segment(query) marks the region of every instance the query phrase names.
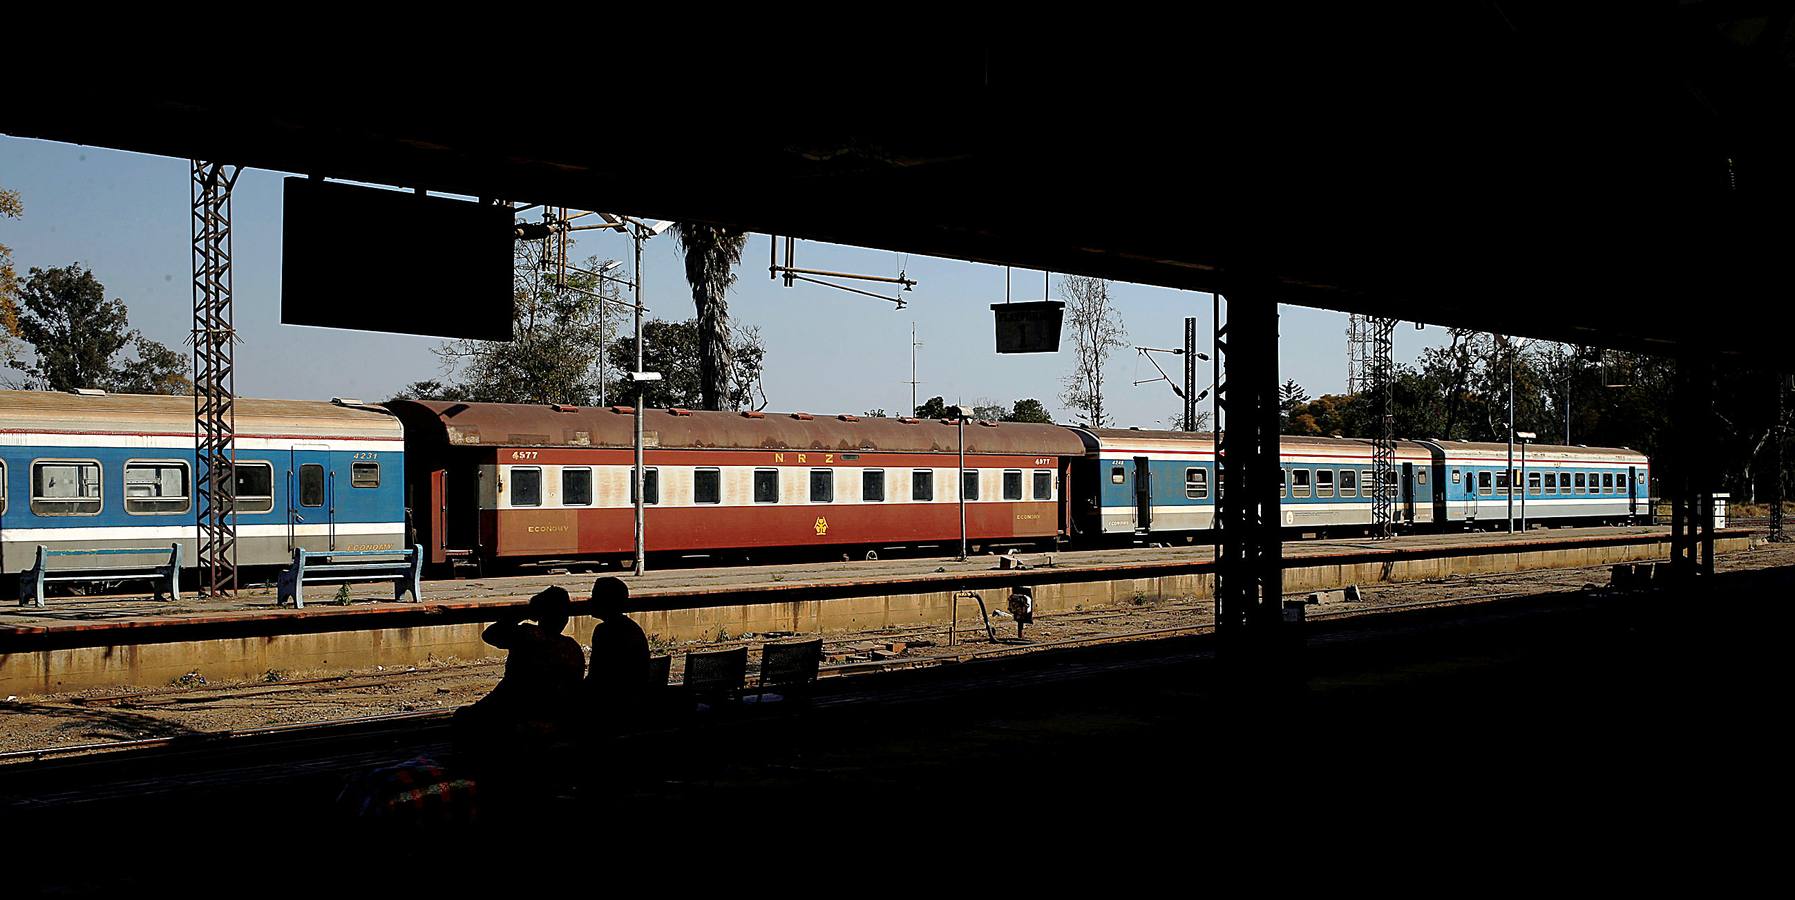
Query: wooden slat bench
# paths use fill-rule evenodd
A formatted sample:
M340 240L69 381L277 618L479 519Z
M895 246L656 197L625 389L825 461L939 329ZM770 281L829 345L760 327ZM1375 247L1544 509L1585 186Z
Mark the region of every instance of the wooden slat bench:
M304 587L308 584L340 584L394 581L394 600L402 600L408 591L414 602L421 602L421 572L423 556L420 544L402 550L314 551L295 549L293 564L279 575L277 583L277 603L284 606L290 597L296 608L304 608Z
M761 700L770 691L786 696L805 694L816 682L820 666L822 643L821 636L799 641L764 644L762 653L756 699Z
M38 608L45 607L45 585L51 582L150 580L155 583L155 599L162 599L165 584L170 599L179 601L179 575L181 567L181 546L177 543L168 547L75 549L48 549L40 544L37 548L35 565L19 574L19 606L31 604ZM163 557L166 561L146 562L121 562L65 569L52 569L49 565L51 558L98 557L114 558L127 556L146 557Z

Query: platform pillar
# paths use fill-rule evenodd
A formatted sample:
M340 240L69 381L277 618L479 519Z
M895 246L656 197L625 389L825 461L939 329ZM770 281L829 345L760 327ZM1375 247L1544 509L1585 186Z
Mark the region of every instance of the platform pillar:
M1665 488L1672 505L1671 558L1672 573L1680 582L1713 577L1714 529L1714 366L1711 358L1693 355L1677 358L1671 413L1671 472Z
M1216 592L1218 634L1224 646L1272 647L1282 626L1282 553L1279 516L1281 476L1279 453L1278 315L1276 302L1265 295L1229 295L1228 322L1218 335L1218 394L1225 421L1220 444L1221 523Z

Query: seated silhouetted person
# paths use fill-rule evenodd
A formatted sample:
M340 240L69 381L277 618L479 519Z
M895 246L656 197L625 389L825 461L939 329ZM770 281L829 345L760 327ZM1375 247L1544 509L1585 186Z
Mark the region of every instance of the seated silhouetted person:
M569 595L561 587L549 587L532 598L527 608L492 624L482 635L486 643L509 651L503 679L485 698L456 712L453 722L457 746L488 762L494 754L527 749L559 735L563 723L576 714L583 657L578 641L562 633L568 622L571 606Z
M623 613L623 607L628 598L628 587L620 578L602 577L594 583L591 606L592 614L599 620L591 641L591 662L585 685L594 730L602 733L615 730L640 713L647 698L650 673L648 642L642 628Z

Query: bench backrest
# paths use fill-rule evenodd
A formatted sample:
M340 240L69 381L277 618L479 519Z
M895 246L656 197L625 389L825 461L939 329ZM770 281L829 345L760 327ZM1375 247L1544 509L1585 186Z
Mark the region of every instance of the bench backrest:
M819 637L801 641L766 644L763 649L760 672L760 686L768 686L804 684L816 681L820 664L822 639Z
M740 688L745 681L747 648L743 647L724 650L686 654L684 684L688 690L702 692L728 691Z
M166 546L151 547L51 549L37 544L35 568L41 571L49 570L49 562L52 558L81 559L83 564L68 567L57 571L79 571L86 569L101 571L113 568L136 568L180 566L181 550L179 543ZM120 557L150 557L146 559L126 561Z
M648 681L648 689L653 690L665 688L669 684L671 665L671 656L665 655L651 657L649 662Z

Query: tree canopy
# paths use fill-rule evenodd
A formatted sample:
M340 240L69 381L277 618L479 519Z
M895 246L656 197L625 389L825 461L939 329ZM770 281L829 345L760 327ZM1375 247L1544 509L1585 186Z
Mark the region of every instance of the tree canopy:
M146 337L129 326L127 307L121 299L107 299L104 287L91 271L77 263L47 270L33 267L19 292L17 332L32 349L32 360L10 359L9 366L24 373L29 387L60 391L90 388L127 393L179 394L192 392L188 356Z

